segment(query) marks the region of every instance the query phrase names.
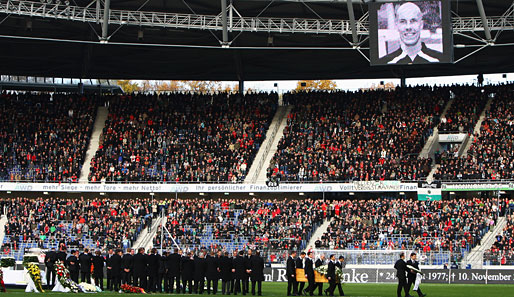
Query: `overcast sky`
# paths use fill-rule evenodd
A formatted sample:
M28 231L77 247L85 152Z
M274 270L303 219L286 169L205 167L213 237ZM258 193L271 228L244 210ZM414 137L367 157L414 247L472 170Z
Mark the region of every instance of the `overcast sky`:
M461 76L447 76L439 77L417 78L411 78L406 80L407 85L419 85L424 84L433 85L456 84L476 84L477 80L477 75L465 75ZM385 83L392 82L396 85L400 84L400 79L351 79L349 80L335 80L339 89L350 90L356 90L362 88L368 88L373 85L378 85L382 81ZM269 91L274 89L274 83L278 83L278 87L281 91L285 91L293 89L296 87L297 81L249 81L245 82L245 88L250 88L258 90L265 90ZM484 75L484 84L512 81L514 80L514 73L509 73L506 78L502 78L503 74L488 74ZM225 82L229 84L236 84L236 82Z

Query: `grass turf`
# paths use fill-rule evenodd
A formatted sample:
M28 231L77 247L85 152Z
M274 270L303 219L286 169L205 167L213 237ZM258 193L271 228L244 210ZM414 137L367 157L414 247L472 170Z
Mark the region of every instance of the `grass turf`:
M514 297L514 285L464 285L454 284L450 285L436 284L422 284L421 288L428 297L502 297L506 296L510 297ZM377 297L396 297L396 284L345 284L343 287L346 296ZM263 296L286 296L286 283L263 283ZM28 296L34 294L26 293L20 289L8 289L6 293L1 294L1 296ZM46 292L41 295L48 296L56 296L73 295L73 293L62 293ZM104 297L119 296L122 294L111 292L102 292L97 295ZM199 295L157 294L150 294L154 296L197 296ZM417 296L414 292L410 291L413 296ZM337 288L334 295L338 296ZM219 293L215 296L225 296ZM75 294L84 296L85 294ZM205 292L203 295L208 296ZM328 286L325 285L324 289ZM89 293L87 296L91 296Z

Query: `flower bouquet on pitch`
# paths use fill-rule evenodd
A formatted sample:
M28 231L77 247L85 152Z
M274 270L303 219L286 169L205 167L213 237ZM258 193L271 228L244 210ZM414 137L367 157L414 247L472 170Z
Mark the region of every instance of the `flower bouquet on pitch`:
M78 293L82 291L76 282L75 282L70 278L70 274L68 270L62 261L59 260L55 262L54 266L55 272L59 282L62 286L63 288L68 289L72 292L74 293Z
M81 288L82 292L87 293L93 293L102 292L102 291L99 287L94 285L95 284L85 283L87 282L83 282L78 284L78 286Z
M120 291L124 293L139 293L146 294L146 293L143 288L138 287L129 285L128 284L124 284L120 286Z
M24 266L27 270L30 277L34 284L36 290L40 292L44 292L42 285L41 272L39 267L38 264L34 263L30 263L26 262L25 264L24 262Z

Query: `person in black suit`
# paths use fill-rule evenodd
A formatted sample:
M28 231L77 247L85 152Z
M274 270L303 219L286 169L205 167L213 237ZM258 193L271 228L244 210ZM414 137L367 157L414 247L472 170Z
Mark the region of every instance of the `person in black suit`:
M55 284L56 275L55 273L54 266L57 259L57 255L54 247L51 250L46 253L45 258L46 273L47 287L48 289L54 286Z
M133 256L133 285L136 286L143 288L147 288L148 286L147 280L148 264L148 258L146 254L144 252L144 248L139 248L137 254Z
M185 256L183 256L181 260L182 264L182 280L183 284L182 289L182 293L185 294L186 292L186 287L189 288L189 294L192 294L193 290L192 283L193 282L195 265L192 252L190 252Z
M257 286L257 290L258 296L262 296L262 283L264 280L264 259L260 256L260 252L256 250L256 254L251 256L250 261L250 276L252 284L252 295L255 295L256 291L256 284Z
M113 287L112 278L112 262L111 264L112 258L115 254L112 248L110 248L109 247L108 252L105 258L106 270L107 286L107 290L112 291Z
M194 292L198 294L202 294L204 290L204 288L206 272L207 267L206 266L206 262L203 251L202 253L201 251L198 256L194 258Z
M236 278L234 266L234 260L238 257L238 253L237 251L233 251L232 256L232 267L233 265L232 272L231 290L231 293L235 293L235 286Z
M323 254L321 254L320 258L318 258L315 262L315 268L317 268L321 266L325 265L325 255ZM318 288L318 296L322 296L323 283L321 281L320 283L316 283L316 285ZM314 288L313 292L315 290Z
M231 291L232 277L233 262L231 258L229 257L229 253L225 252L223 257L221 258L220 263L220 271L222 282L222 293L223 295L227 294L229 295Z
M133 270L133 260L132 249L128 247L126 254L124 254L122 258L121 269L122 267L121 276L121 280L123 284L133 284L132 280Z
M98 249L95 253L95 256L92 257L93 269L93 275L95 283L96 286L100 287L102 291L104 290L103 286L104 272L104 267L105 259L101 254L101 253Z
M300 255L301 256L297 258L295 264L296 269L304 269L304 261L306 254L305 252L301 252ZM305 282L297 282L298 289L297 290L297 294L300 295L303 293Z
M309 251L305 260L304 270L306 278L307 278L308 282L308 286L305 290L304 293L305 295L310 294L308 295L313 296L313 293L316 286L315 282L314 267L314 255L312 251Z
M218 284L219 276L219 259L212 250L206 259L206 267L207 289L207 293L210 294L211 292L211 288L214 295L217 293Z
M404 290L405 294L406 297L410 297L409 292L409 290L406 278L406 271L407 269L405 259L405 255L406 254L402 253L400 255L400 259L396 261L394 267L397 271L398 284L397 291L397 297L402 297L401 294L402 289Z
M123 250L119 249L110 258L109 264L111 268L111 272L110 273L111 277L111 281L110 283L112 287L111 289L116 293L119 289L120 285L120 281L122 266L122 251Z
M410 292L411 285L412 286L414 286L416 280L417 274L417 272L413 270L409 269L407 271L408 288ZM415 253L411 253L410 260L407 261L406 265L409 265L419 270L419 263L417 260L417 254ZM422 293L422 292L420 287L418 287L417 291L416 291L419 297L423 297L426 295Z
M166 293L174 293L174 284L176 284L176 289L177 293L180 293L180 285L181 263L181 255L178 253L181 253L178 248L175 248L174 253L169 254L166 260L167 270L167 286Z
M61 261L62 263L66 264L67 256L67 250L65 246L62 246L56 254L56 259Z
M295 259L297 254L296 251L292 251L289 257L286 262L286 272L288 281L287 290L287 296L291 296L291 295L295 296L297 295L297 291L296 272Z
M165 293L168 288L167 279L167 262L168 252L166 251L160 256L159 261L158 277L157 284L157 292L162 293L163 291L163 279L164 281L164 291Z
M244 279L247 278L247 271L244 256L244 252L240 251L238 255L233 261L233 270L235 278L234 296L238 294L236 293L242 292L242 295L246 295L244 285Z
M248 294L249 292L249 287L250 269L250 259L252 256L253 251L250 248L247 252L247 256L244 257L245 263L246 272L246 276L243 280L243 289L245 294Z
M71 256L68 257L67 262L67 266L70 273L70 277L74 282L78 283L79 281L79 270L80 266L78 258L78 251L72 250L71 252Z
M336 264L336 266L340 269L342 269L346 267L346 265L345 260L343 256L340 256ZM338 281L337 284L337 286L339 293L340 296L344 296L344 291L343 291L341 282Z
M157 285L159 269L160 261L160 255L157 254L157 250L156 248L152 248L148 257L147 255L147 261L148 281L148 291L151 292L155 293L157 290Z
M334 292L336 285L336 278L335 269L336 271L335 255L331 254L333 255L330 255L330 260L328 264L327 275L326 274L328 281L329 279L329 287L325 292L326 294L330 296L334 296Z
M90 253L89 254L89 249L85 248L82 254L80 254L79 258L81 277L81 282L84 282L91 283L91 273L92 257Z

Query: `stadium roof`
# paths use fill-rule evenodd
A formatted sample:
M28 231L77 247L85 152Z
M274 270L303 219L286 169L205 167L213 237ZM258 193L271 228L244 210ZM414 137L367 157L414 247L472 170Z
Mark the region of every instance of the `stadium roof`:
M228 0L227 18L233 22L232 31L228 30L227 41L223 43L221 0L110 0L110 12L106 35L102 35L104 4L95 0L43 0L35 2L0 0L0 44L1 74L65 77L141 79L248 80L324 79L405 77L418 77L442 75L514 72L514 63L511 55L514 43L514 26L513 1L487 0L483 2L493 40L486 41L478 7L482 0L452 1L451 6L454 25L455 63L449 64L399 67L370 67L367 58L369 44L365 34L367 22L367 1L352 0L356 23L358 44L352 44L347 1L285 0ZM326 31L327 24L341 25L342 34Z

